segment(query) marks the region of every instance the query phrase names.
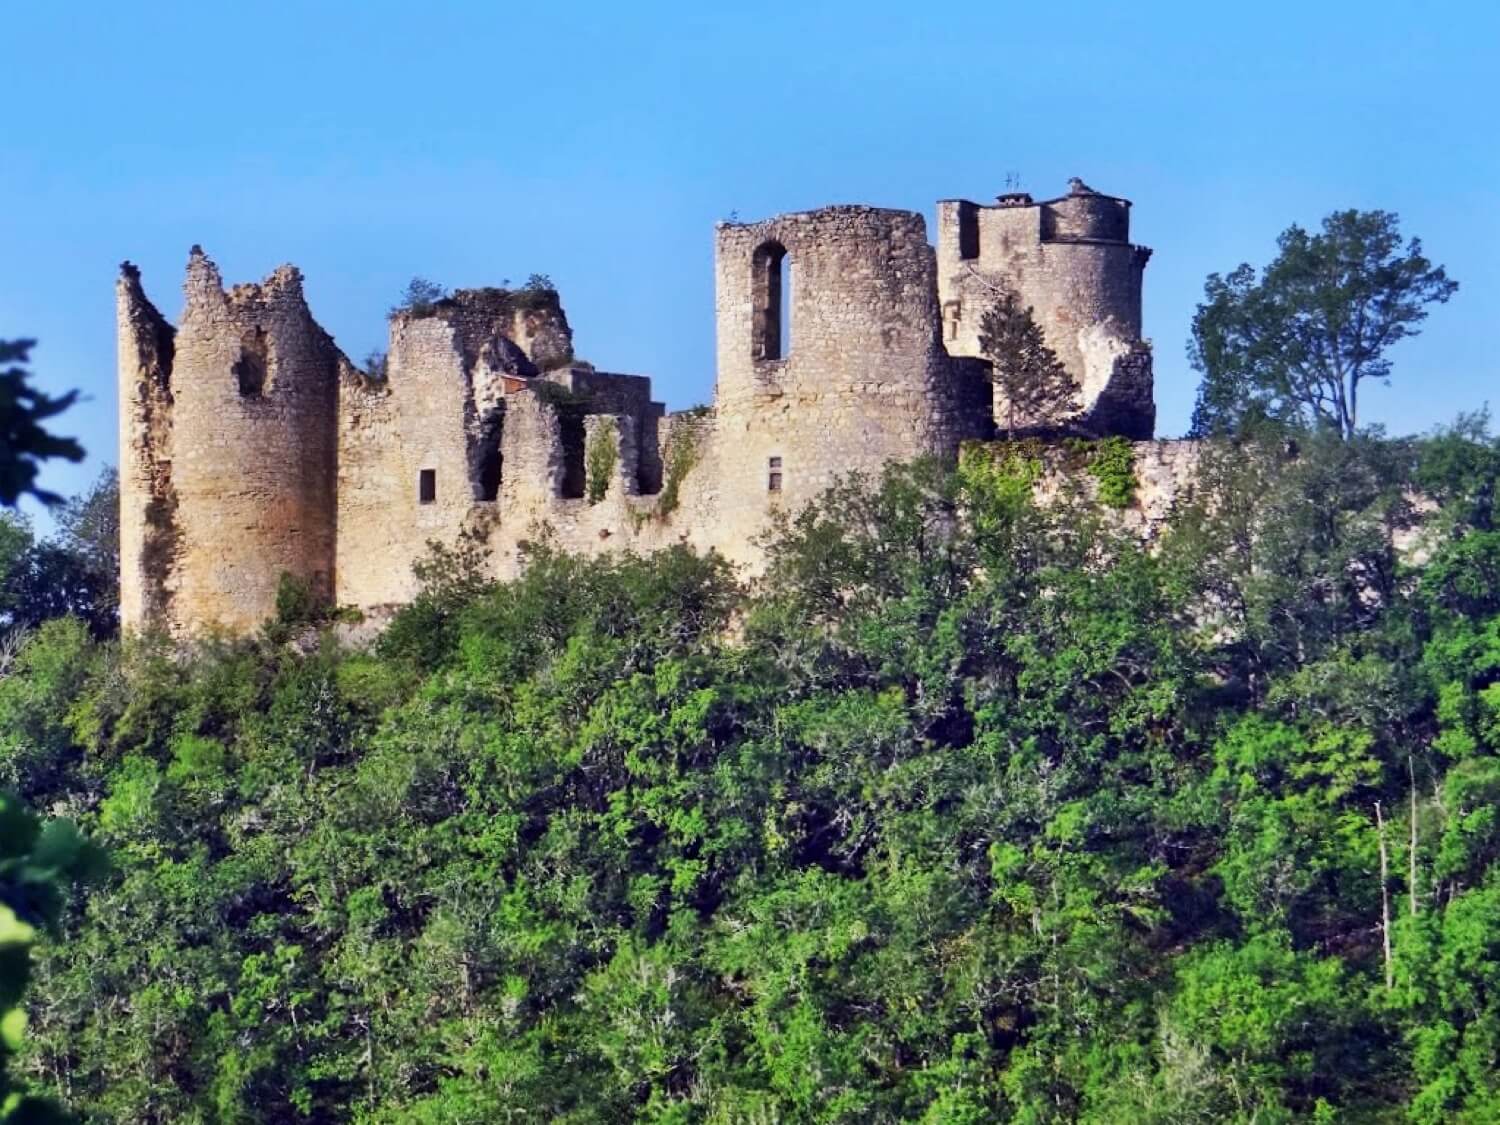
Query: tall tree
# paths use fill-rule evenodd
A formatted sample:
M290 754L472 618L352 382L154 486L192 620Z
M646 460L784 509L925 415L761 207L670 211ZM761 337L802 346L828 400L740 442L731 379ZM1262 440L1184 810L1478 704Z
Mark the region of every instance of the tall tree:
M56 457L77 462L85 453L74 439L55 436L41 424L70 407L76 400L76 390L55 398L31 386L26 365L34 340L0 340L0 504L13 505L21 495L30 494L46 503L56 503L62 498L34 485L41 461Z
M1419 238L1402 243L1398 216L1392 212L1345 210L1326 216L1317 235L1293 224L1278 238L1279 254L1257 279L1250 264L1242 264L1226 276L1211 274L1194 319L1188 357L1203 377L1192 422L1192 437L1237 433L1265 423L1334 430L1347 440L1357 432L1361 383L1390 378L1389 347L1418 332L1431 304L1446 302L1458 286L1424 256Z
M1015 290L1000 291L980 321L979 346L992 365L992 378L1004 417L1007 438L1028 430L1056 428L1078 409L1078 386L1047 342L1031 308L1022 304Z
M12 628L31 628L53 618L71 615L83 621L97 638L111 637L118 631L119 567L118 477L114 469L108 468L85 493L69 499L57 512L57 530L51 537L37 542L24 518L10 512L0 513L0 632Z

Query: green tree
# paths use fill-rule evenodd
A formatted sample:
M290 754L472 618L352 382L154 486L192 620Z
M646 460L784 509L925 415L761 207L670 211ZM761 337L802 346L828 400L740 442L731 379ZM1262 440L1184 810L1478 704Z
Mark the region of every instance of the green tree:
M995 298L981 319L979 335L980 349L991 364L991 377L1005 421L1005 436L1014 438L1019 432L1058 429L1079 409L1079 387L1046 341L1030 307L1023 305L1015 290L1008 290Z
M447 290L441 285L420 277L413 277L406 287L397 303L390 311L391 316L404 312L420 317L432 315L438 302L447 297Z
M35 541L28 526L11 513L0 513L0 626L25 629L70 613L86 623L95 636L105 638L118 632L119 578L119 497L117 473L107 468L88 490L64 503L57 512L55 533L44 541Z
M34 340L0 340L0 505L12 505L23 495L29 494L48 504L59 502L61 497L34 485L41 462L53 457L77 462L84 457L83 449L72 438L61 438L49 432L42 424L72 406L77 399L76 391L53 397L31 386L26 365Z
M1315 235L1294 224L1278 237L1279 254L1257 277L1250 264L1242 264L1227 275L1211 274L1193 322L1189 358L1202 377L1190 433L1198 437L1236 433L1261 424L1331 429L1347 440L1358 432L1361 388L1367 380L1387 381L1393 372L1388 350L1401 340L1418 334L1431 304L1447 302L1458 286L1424 256L1419 238L1403 242L1394 212L1346 210L1328 215Z

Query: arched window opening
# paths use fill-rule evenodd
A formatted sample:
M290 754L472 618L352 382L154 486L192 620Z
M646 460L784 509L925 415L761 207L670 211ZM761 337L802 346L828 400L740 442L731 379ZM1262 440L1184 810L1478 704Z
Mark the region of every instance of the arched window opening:
M772 241L761 245L752 256L752 282L754 314L752 348L754 360L783 360L790 353L792 280L791 261L786 250L779 242Z
M231 367L237 382L239 394L244 397L259 397L264 394L268 378L268 348L264 332L258 327L242 336L240 356Z

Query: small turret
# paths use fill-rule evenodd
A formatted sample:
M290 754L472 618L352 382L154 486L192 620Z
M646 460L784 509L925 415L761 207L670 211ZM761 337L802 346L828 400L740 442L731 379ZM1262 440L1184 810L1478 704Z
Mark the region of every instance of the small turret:
M1150 348L1141 338L1142 278L1150 250L1129 243L1130 201L1096 191L1078 177L1072 177L1064 196L1038 202L1018 191L1000 196L993 207L954 199L938 203L938 285L947 351L953 356L982 357L979 341L980 321L998 294L1013 290L1043 330L1047 343L1079 386L1082 409L1077 415L1056 420L1059 429L1148 439L1154 428Z

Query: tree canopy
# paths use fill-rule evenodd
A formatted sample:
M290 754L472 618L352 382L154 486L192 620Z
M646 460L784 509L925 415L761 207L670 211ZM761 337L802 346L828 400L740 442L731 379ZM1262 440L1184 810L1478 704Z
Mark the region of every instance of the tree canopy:
M1315 235L1294 224L1278 237L1279 255L1258 276L1249 264L1209 277L1193 323L1189 355L1202 380L1192 421L1192 437L1223 436L1265 424L1330 429L1349 439L1358 431L1361 390L1368 381L1387 381L1392 373L1389 348L1418 332L1431 304L1446 302L1458 286L1424 256L1419 238L1402 243L1398 217L1392 212L1347 210L1328 215Z
M106 469L87 491L61 505L56 513L54 534L38 542L27 519L15 512L0 512L0 631L32 628L46 620L71 614L84 622L96 637L111 637L119 628L119 480L114 469Z
M1500 542L1492 528L1500 448L1476 421L1424 442L1318 439L1208 451L1198 496L1148 552L1093 500L1087 476L1039 508L1024 444L971 450L955 472L923 463L843 484L785 526L763 579L746 584L721 560L677 548L652 557L587 560L536 550L520 580L490 584L460 558L433 559L427 588L371 650L348 650L293 598L264 635L177 650L152 637L100 642L72 617L42 624L0 679L0 777L34 804L74 814L112 850L114 874L63 914L63 940L42 949L18 1073L100 1121L768 1121L1089 1122L1492 1121L1500 1110L1500 655ZM1439 505L1416 527L1414 486ZM1403 556L1393 529L1428 544Z

